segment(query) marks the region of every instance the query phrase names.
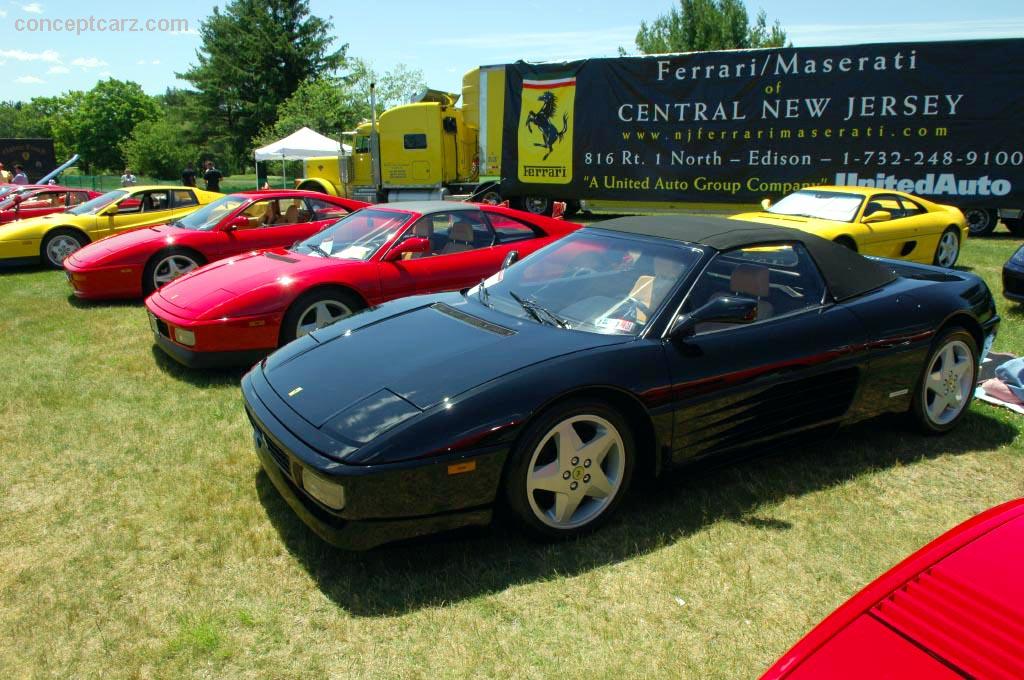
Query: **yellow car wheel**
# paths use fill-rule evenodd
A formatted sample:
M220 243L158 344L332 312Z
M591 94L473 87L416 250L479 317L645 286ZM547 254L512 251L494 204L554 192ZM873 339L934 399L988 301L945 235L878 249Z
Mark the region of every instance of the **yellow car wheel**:
M933 260L934 265L950 268L954 266L958 258L960 247L960 242L958 230L954 227L949 227L944 231L939 240Z

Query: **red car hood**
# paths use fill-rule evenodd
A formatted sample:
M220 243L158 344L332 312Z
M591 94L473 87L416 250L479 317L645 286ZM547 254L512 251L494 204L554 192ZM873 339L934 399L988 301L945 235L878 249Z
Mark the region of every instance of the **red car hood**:
M953 529L886 573L820 624L770 669L764 678L963 677L1024 678L1024 499L994 508Z
M87 266L100 263L104 260L110 260L112 254L129 256L137 252L142 262L157 248L174 243L175 236L182 230L164 225L135 230L108 237L87 245L71 255L76 266Z
M339 261L295 254L283 249L274 249L221 260L201 268L161 288L157 294L167 303L192 312L189 316L203 316L224 303L267 286L287 286L301 275L331 265L337 265ZM290 300L290 296L278 295L279 309L286 307Z

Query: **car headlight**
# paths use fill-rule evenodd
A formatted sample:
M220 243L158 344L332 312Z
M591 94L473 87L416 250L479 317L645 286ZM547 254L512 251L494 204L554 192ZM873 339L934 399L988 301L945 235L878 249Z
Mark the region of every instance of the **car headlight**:
M332 480L318 474L307 468L301 468L301 486L311 496L328 507L339 511L345 507L345 494L344 487Z
M1016 251L1010 259L1011 262L1017 265L1024 267L1024 246L1022 246L1016 250Z
M178 343L189 346L195 346L195 335L193 331L180 328L174 328L174 333L175 339Z

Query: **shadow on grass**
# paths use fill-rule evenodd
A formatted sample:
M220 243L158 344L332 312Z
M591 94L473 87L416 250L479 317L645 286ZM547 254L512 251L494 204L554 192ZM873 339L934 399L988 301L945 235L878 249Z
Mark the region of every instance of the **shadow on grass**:
M180 381L185 382L197 387L214 387L239 384L248 367L239 367L196 369L187 367L179 363L169 356L154 343L151 348L155 364L162 372Z
M550 545L537 544L500 522L489 528L462 530L381 547L365 553L351 553L328 546L298 519L261 469L255 480L257 495L288 550L296 557L330 599L356 616L388 616L498 592L511 586L579 574L604 565L624 561L675 543L717 521L735 522L751 529L751 541L771 540L771 534L793 528L789 522L765 515L765 506L847 482L863 474L933 458L995 448L1013 441L1017 429L979 411L971 411L955 431L943 437L923 437L908 430L900 418L883 418L839 431L836 435L789 442L772 450L770 454L730 456L728 460L687 466L664 477L629 497L614 520L595 534L576 541Z
M90 309L109 308L140 307L140 300L126 299L96 300L87 300L79 298L72 294L67 295L68 304L73 308L86 310Z

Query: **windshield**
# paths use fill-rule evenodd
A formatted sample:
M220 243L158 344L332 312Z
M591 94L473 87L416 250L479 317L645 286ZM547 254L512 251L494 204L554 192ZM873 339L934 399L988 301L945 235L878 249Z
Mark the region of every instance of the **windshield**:
M660 307L677 285L703 257L702 249L685 244L671 244L611 235L585 229L574 233L542 249L509 269L500 271L466 293L489 306L511 315L565 328L603 334L637 335L654 319Z
M173 226L196 231L210 231L225 217L250 200L246 196L230 195L221 198L173 222Z
M344 217L328 227L296 245L291 250L298 253L324 257L355 260L369 260L380 248L393 239L410 218L410 214L390 210L364 209Z
M824 219L834 221L851 222L856 215L863 200L863 196L848 193L824 191L803 190L788 195L775 204L768 208L768 212L773 214L798 216Z
M69 214L78 215L92 214L125 196L129 193L122 190L114 190L79 205L67 211Z

